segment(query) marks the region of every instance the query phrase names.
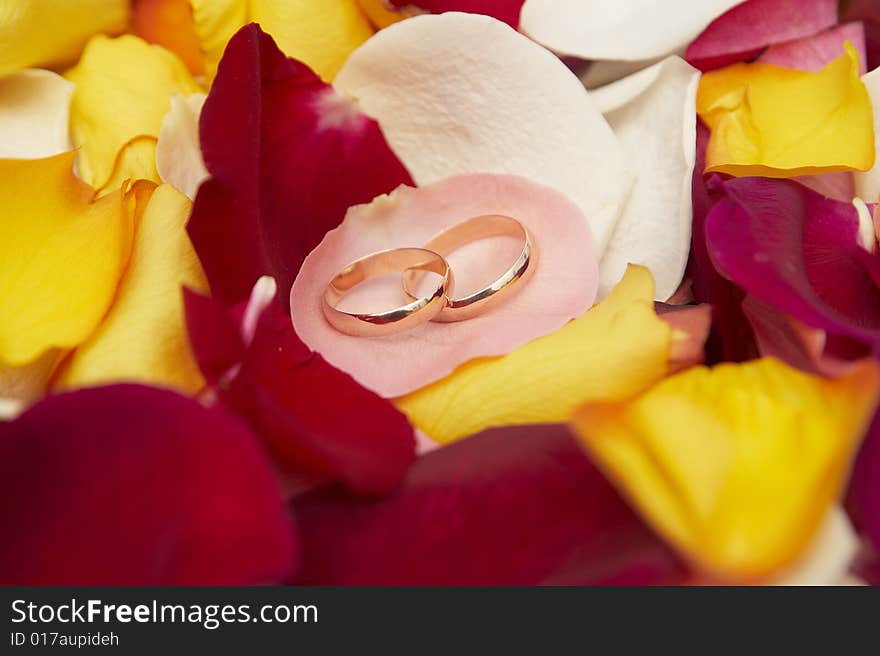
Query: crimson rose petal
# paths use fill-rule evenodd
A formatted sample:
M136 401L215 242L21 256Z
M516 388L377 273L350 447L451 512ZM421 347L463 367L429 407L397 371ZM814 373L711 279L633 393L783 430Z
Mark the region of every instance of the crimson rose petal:
M279 466L287 473L308 473L312 478L341 480L353 491L366 494L383 494L397 486L416 456L414 431L405 416L389 401L369 391L306 347L295 333L289 317L276 302L268 304L259 317L250 344L235 338L241 334L240 308L225 310L219 302L189 293L185 297L190 335L197 361L208 379L219 382L215 391L220 402L245 417L267 442ZM217 348L224 343L228 351Z
M693 216L692 241L688 273L692 281L692 291L697 302L711 304L713 315L713 328L705 347L706 361L712 363L723 361L742 361L757 357L757 348L751 328L741 310L741 304L745 296L741 290L717 272L707 248L705 229L706 219L719 198L715 182L717 176L712 176L707 182L702 173L705 167L705 155L710 133L705 125L698 121L697 128L697 160L692 182Z
M853 351L853 343L863 344L875 353L880 341L880 259L864 250L858 243L858 215L853 205L826 198L793 181L758 178L738 178L722 184L725 196L713 209L706 222L706 237L709 251L718 269L749 294L811 327L826 331L829 335L825 350L830 355L846 359L865 356L865 349Z
M837 0L750 0L736 6L718 18L688 47L685 57L688 62L704 71L715 69L735 62L748 60L769 45L810 36L835 25L837 21Z
M867 536L871 542L875 552L880 553L880 413L875 418L857 458L851 481L847 504L855 523ZM880 575L880 560L878 560L877 574Z
M849 0L841 5L841 21L863 21L866 33L867 51L867 69L872 70L880 65L880 4L875 0Z
M326 232L340 224L349 206L364 203L403 184L413 184L407 171L388 147L377 123L358 111L352 102L342 97L303 64L285 57L272 39L254 23L241 28L229 42L200 117L200 141L205 163L212 177L200 187L187 229L208 277L214 296L229 304L245 300L257 279L265 273L274 277L279 285L281 302L287 306L289 290L305 256L320 242Z
M316 584L646 584L681 582L685 575L683 567L670 550L641 522L587 458L564 426L507 427L487 431L424 455L411 468L401 488L383 500L353 499L338 488L325 488L296 499L296 511L305 543L305 568L299 583Z
M299 560L299 542L282 499L280 485L259 442L240 420L219 409L206 409L194 401L167 391L132 384L83 390L44 399L14 421L0 425L0 483L5 501L0 507L0 521L6 529L0 541L0 580L3 584L110 585L228 584L235 585L279 582L292 574Z

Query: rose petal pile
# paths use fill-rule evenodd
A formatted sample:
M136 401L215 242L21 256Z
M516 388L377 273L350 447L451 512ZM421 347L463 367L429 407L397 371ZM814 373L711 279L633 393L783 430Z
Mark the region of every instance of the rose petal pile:
M86 3L22 0L0 17L0 481L10 502L0 512L8 531L0 540L0 584L745 584L879 582L871 563L880 559L880 139L880 4L870 1L794 0L553 0L90 0ZM339 268L372 251L423 244L444 228L479 214L510 214L530 229L540 254L535 275L511 301L469 322L427 325L385 338L355 338L333 330L319 308L324 285ZM493 238L450 254L460 292L490 283L517 252L513 243ZM393 290L375 287L356 301L381 306Z

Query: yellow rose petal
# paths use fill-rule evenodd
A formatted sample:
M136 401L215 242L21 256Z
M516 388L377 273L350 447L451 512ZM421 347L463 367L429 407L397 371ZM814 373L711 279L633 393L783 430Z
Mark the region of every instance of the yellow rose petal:
M206 56L207 76L212 79L227 43L237 30L247 23L256 22L273 37L284 53L305 63L327 81L331 81L351 52L372 35L373 29L354 0L190 0L193 9L196 31Z
M94 191L72 174L75 153L65 153L51 158L32 160L0 160L0 324L0 360L8 365L23 365L35 359L53 347L68 348L79 344L91 334L107 311L130 253L132 234L132 214L128 200L120 191L93 202Z
M707 151L707 171L740 176L787 177L837 171L866 171L873 166L875 155L872 105L866 87L860 78L858 53L847 43L847 53L816 73L787 69L761 63L737 64L703 75L699 88L697 108L700 116L712 131Z
M25 67L65 64L74 60L92 35L100 33L118 33L124 31L128 22L129 6L128 0L6 0L0 3L0 77Z
M481 359L462 366L449 377L397 400L396 404L417 427L438 443L447 443L490 427L503 425L560 422L568 419L576 408L589 401L608 401L626 398L641 391L666 375L673 331L668 324L657 317L653 308L654 283L647 268L630 266L624 278L605 300L563 328L501 357Z
M66 389L122 381L138 382L193 393L205 385L190 349L185 325L182 290L183 285L204 294L208 289L204 274L185 229L192 203L169 185L163 185L152 191L152 184L141 182L138 190L141 195L138 204L143 211L139 213L130 264L120 284L116 300L108 315L89 340L82 344L64 364L55 381L55 389Z
M139 38L129 35L113 39L99 35L90 41L78 65L65 75L76 85L71 108L71 132L75 145L79 147L78 172L82 178L96 188L105 187L116 169L122 149L135 138L148 138L155 145L163 118L171 106L170 97L175 93L188 95L200 89L180 60L162 47L148 44ZM153 181L158 182L158 177L150 177Z
M579 411L572 425L597 463L662 535L709 575L734 582L765 578L794 563L811 543L821 523L839 497L853 459L877 405L880 376L876 363L866 363L849 376L832 381L805 374L771 358L740 364L724 364L711 369L696 367L663 381L640 396L625 402L592 404Z

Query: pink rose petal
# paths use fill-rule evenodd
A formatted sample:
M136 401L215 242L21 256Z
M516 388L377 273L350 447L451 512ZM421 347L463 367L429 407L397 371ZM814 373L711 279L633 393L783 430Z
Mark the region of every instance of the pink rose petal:
M750 0L731 9L711 23L687 49L686 58L688 62L705 71L748 59L769 45L810 36L835 25L837 21L837 0Z
M864 26L860 21L842 25L810 37L773 45L765 51L758 61L787 68L815 72L821 70L824 66L845 53L844 44L848 41L856 48L860 56L860 71L862 75L867 71L865 33Z
M305 260L291 292L291 308L295 329L307 345L369 389L387 397L400 396L442 378L467 361L478 357L503 355L517 347L557 329L589 308L596 297L598 269L588 224L580 210L562 194L520 177L486 174L459 176L416 189L403 187L369 205L352 208L339 228L333 230ZM326 322L321 309L321 299L328 280L348 263L372 252L389 248L421 246L435 234L467 218L484 214L506 214L517 218L532 231L538 251L535 274L510 301L472 320L448 324L433 323L383 338L355 337L339 333ZM468 293L494 280L512 263L522 246L515 239L497 238L466 246L449 257L456 277L456 295ZM351 300L360 307L348 309L386 309L403 302L396 280L386 285L364 285L366 291Z

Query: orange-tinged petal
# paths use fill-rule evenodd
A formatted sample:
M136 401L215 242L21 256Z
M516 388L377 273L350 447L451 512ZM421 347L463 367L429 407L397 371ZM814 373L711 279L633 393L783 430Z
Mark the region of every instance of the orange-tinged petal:
M66 73L66 77L76 85L71 110L71 132L75 145L79 147L78 172L83 179L97 188L106 187L117 169L121 152L133 139L143 138L151 140L153 151L149 158L154 159L156 142L163 118L171 107L171 96L175 93L189 95L200 90L181 61L173 54L162 47L148 44L138 37L127 35L115 39L99 36L90 41L78 65ZM154 163L150 179L159 182ZM140 151L128 157L143 158L144 152Z
M57 389L68 389L120 381L137 382L194 393L205 385L191 352L184 322L182 288L186 286L200 293L207 293L207 283L185 229L191 205L188 199L167 184L153 189L153 184L142 181L135 186L139 209L131 260L120 284L116 299L108 315L88 340L80 346L62 366L52 385Z
M699 115L712 131L708 147L706 172L726 173L735 176L788 177L838 171L865 171L872 167L875 160L873 118L870 96L859 75L858 52L847 42L847 53L815 73L782 68L762 63L738 64L705 74L700 83L697 106Z
M558 331L534 341L502 357L476 360L462 366L450 376L395 401L415 426L436 442L447 443L492 427L515 424L556 423L568 420L577 408L587 402L619 400L638 393L667 375L673 329L655 314L653 306L654 284L650 273L645 267L630 266L624 278L605 300Z
M710 576L733 581L751 581L770 576L795 562L810 544L825 517L840 495L852 461L876 407L880 388L880 371L873 361L845 377L830 381L798 371L774 359L769 358L746 363L694 368L663 381L636 398L623 402L590 404L579 411L572 425L597 463L662 535Z
M132 27L135 33L146 41L162 46L178 55L193 75L203 75L205 70L205 59L196 33L192 9L189 0L134 0L132 8Z
M367 18L361 11L355 0L223 0L190 0L194 14L196 32L206 56L206 70L208 77L212 79L227 43L238 29L249 22L258 22L266 32L271 34L285 54L305 63L325 80L331 81L350 53L374 33Z
M62 65L72 61L79 55L87 40L93 35L100 33L118 33L124 31L128 22L129 12L128 0L10 0L0 3L0 78L19 69L34 66Z
M157 163L157 139L151 136L139 136L124 144L118 153L111 170L109 178L98 191L99 196L115 191L124 185L126 181L135 180L142 180L154 182L160 178Z
M63 356L65 352L59 349L50 349L36 359L24 365L12 366L0 363L0 399L14 400L26 405L39 399L46 393L52 375ZM2 419L2 412L0 412L0 419Z
M72 174L75 153L65 153L51 158L32 160L0 160L0 339L0 361L8 365L24 365L54 347L65 348L76 346L90 335L107 311L130 253L132 234L131 204L120 191L93 202L94 191Z
M389 9L384 0L357 0L359 6L376 28L381 29L397 22L417 13L421 13L418 9L407 9L395 10Z

